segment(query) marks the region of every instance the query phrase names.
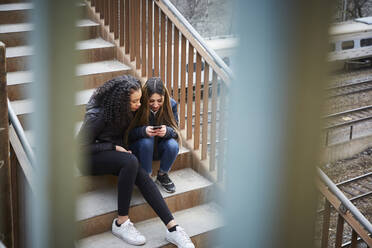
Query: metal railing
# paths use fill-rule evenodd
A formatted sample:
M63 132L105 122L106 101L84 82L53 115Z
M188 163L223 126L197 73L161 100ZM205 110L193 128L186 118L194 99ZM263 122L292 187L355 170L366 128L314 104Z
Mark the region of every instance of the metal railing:
M327 176L323 171L318 168L318 175L321 180L318 184L319 189L325 198L325 203L323 215L323 221L322 236L321 247L323 248L328 247L329 237L330 214L331 204L338 213L335 247L342 247L342 241L345 221L351 226L352 230L351 247L356 247L356 243L363 241L370 247L372 246L372 225L360 212L332 181ZM362 239L358 241L358 235Z
M8 100L8 110L9 120L10 122L13 126L16 133L25 152L31 164L31 166L34 166L35 162L35 156L33 151L28 141L24 132L24 130L20 123L18 118L14 112L11 106L9 99Z
M224 125L223 120L229 83L233 77L232 72L220 57L208 47L202 38L172 4L169 0L91 0L88 4L108 27L114 39L128 58L135 70L144 78L154 77L161 77L171 95L179 104L180 129L186 140L187 145L199 159L201 164L216 177L222 175L221 171L217 172L223 160L224 140ZM217 144L217 138L221 141Z

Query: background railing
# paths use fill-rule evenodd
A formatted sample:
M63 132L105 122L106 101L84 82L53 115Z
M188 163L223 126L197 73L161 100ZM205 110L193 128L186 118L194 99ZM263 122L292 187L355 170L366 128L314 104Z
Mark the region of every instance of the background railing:
M150 77L161 77L172 96L179 104L180 128L188 146L200 160L202 165L216 177L222 175L222 171L218 172L215 170L221 167L223 161L222 157L224 148L224 116L228 85L232 77L231 71L218 55L212 50L208 48L203 40L197 32L168 0L155 1L151 0L91 0L90 4L94 7L97 14L104 20L104 24L109 26L109 30L127 55L135 68L145 80Z
M328 247L329 241L329 233L331 210L331 205L338 212L336 233L335 240L335 247L345 247L350 245L350 247L357 247L358 242L363 242L369 246L367 247L372 247L372 225L346 197L328 177L325 173L318 169L318 174L321 181L318 181L318 187L325 199L323 215L323 221L321 243L321 247L324 248ZM349 224L352 229L352 236L350 242L343 244L342 242L344 230L344 225L345 221Z

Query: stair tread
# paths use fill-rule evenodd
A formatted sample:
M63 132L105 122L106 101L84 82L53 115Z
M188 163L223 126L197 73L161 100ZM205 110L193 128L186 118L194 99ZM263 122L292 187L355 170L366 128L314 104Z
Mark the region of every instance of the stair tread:
M33 24L31 23L17 23L15 24L1 24L0 27L0 34L6 33L10 33L23 32L32 31L33 29Z
M99 26L99 24L89 19L82 19L77 21L77 26L80 27L95 26Z
M34 25L31 23L18 23L14 24L1 24L0 27L0 34L9 33L24 32L31 31L34 29ZM99 25L99 24L89 19L83 19L77 21L77 27L100 26Z
M33 3L21 2L19 3L12 3L0 4L0 11L9 11L26 10L30 10L34 8L34 4ZM85 3L81 2L80 2L75 5L79 7L85 6Z
M77 75L82 76L100 73L120 71L123 70L127 71L132 69L129 67L116 60L108 60L106 61L102 61L98 62L81 64L77 66ZM33 79L33 75L32 71L18 71L14 72L7 72L7 85L14 85L28 83L32 83Z
M6 48L6 58L10 58L24 56L29 56L33 54L33 50L32 46L13 46L15 47L10 47Z
M79 76L95 74L107 72L111 72L125 70L130 70L130 67L116 60L106 60L108 61L103 61L91 63L82 64L78 65L77 70L77 75Z
M117 211L117 190L116 186L111 188L107 188L99 189L81 194L77 199L76 220L83 220L115 211ZM167 193L160 189L161 194L165 198L177 195L194 190L211 186L212 182L202 176L190 168L186 168L180 170L172 171L168 174L177 187L176 192L172 194ZM130 205L131 207L146 203L145 200L136 187L133 192Z
M33 75L32 71L18 71L14 72L7 72L7 84L8 86L11 85L23 84L30 83L33 81Z
M24 10L29 10L33 8L33 4L31 3L10 3L8 4L0 4L0 11L7 11Z
M86 40L78 41L77 44L77 49L80 50L90 49L99 48L114 47L114 44L111 43L99 37L99 38L90 39Z
M90 39L86 40L78 41L76 45L77 50L97 49L100 48L113 47L115 46L111 43L101 38L97 38L93 39ZM33 48L34 47L26 45L28 46L20 46L8 47L6 50L6 57L9 58L20 57L25 56L29 56L33 55Z
M222 227L223 225L221 209L215 202L211 202L206 204L201 205L191 208L173 213L178 224L183 227L188 234L191 237L211 231ZM147 243L140 247L160 247L169 243L165 239L166 228L165 227L159 218L150 219L135 224L136 228L147 238ZM82 239L77 242L77 247L81 248L110 247L112 248L135 247L139 246L133 246L128 244L116 237L109 231L107 232L95 235Z

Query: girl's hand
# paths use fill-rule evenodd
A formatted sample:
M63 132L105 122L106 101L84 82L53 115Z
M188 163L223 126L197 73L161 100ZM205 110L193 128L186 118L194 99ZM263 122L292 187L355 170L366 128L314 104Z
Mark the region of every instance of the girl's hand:
M166 129L166 125L162 125L162 127L160 129L156 130L156 136L163 137L165 136L167 130Z
M146 134L150 137L156 136L157 132L156 134L156 130L153 129L152 126L147 126L146 129Z
M133 153L129 150L126 150L126 149L120 146L115 145L117 146L115 146L116 150L116 151L129 153Z

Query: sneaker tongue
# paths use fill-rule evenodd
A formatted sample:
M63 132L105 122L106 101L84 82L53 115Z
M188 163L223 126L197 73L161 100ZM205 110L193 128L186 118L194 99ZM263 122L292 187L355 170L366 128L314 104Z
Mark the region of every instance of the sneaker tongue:
M125 226L130 224L131 223L129 218L123 223L121 224L124 225L125 225Z
M170 179L167 174L163 174L165 175L161 176L161 180L165 183L170 183Z

